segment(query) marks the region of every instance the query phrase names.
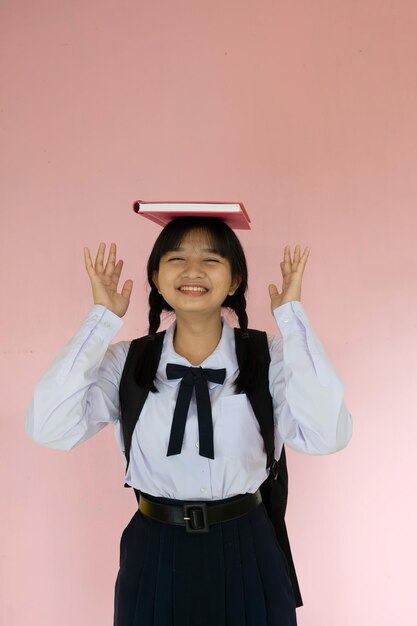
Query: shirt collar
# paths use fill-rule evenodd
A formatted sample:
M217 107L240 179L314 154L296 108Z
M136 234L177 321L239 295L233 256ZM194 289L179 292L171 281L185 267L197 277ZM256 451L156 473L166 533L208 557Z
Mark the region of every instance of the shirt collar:
M199 366L203 367L217 369L222 368L226 368L226 380L237 373L238 367L235 349L235 344L234 329L222 318L222 334L219 342L215 349ZM174 363L189 366L193 365L186 358L176 353L173 344L173 338L176 324L175 320L167 329L165 333L160 361L156 375L157 379L164 383L174 387L180 383L181 379L168 380L166 374L166 367L167 363ZM208 381L209 388L216 387L219 383Z

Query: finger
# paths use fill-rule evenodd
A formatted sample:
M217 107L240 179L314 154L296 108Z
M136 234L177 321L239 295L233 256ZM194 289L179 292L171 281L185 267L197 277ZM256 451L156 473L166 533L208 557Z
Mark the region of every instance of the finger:
M98 273L103 273L103 262L106 244L103 242L101 242L96 256L95 265L95 271Z
M299 265L301 267L301 271L303 271L307 262L310 252L311 248L310 247L306 247L300 260Z
M133 282L131 279L127 279L129 280L126 280L123 286L121 293L122 296L128 299L130 299L130 297L132 290L133 286Z
M114 269L114 271L111 278L114 285L117 288L123 266L123 260L119 259Z
M292 265L293 269L296 269L300 260L300 246L298 245L296 245L294 253L294 257Z
M297 275L298 277L302 277L304 272L309 253L309 248L307 248L303 254L301 258L297 268L295 271L294 275Z
M290 272L291 266L291 262L290 249L288 245L286 245L284 251L284 272L286 273Z
M93 266L91 257L90 252L88 247L84 247L84 254L85 266L87 271L89 275L94 275L95 273Z
M286 271L285 268L285 264L286 263L282 262L280 264L283 281L282 282L282 287L285 289L288 285L290 282L291 276L291 272L290 270Z
M274 296L278 296L280 295L278 290L275 284L269 284L268 287L270 297L273 298Z
M113 272L115 267L116 257L116 245L115 243L111 243L110 248L109 255L104 272L107 275L111 275Z

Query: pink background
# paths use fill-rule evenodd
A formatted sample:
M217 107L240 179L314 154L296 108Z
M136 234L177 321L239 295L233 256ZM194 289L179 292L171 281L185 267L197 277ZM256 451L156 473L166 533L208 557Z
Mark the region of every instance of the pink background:
M35 445L24 433L24 417L37 380L89 311L93 299L83 260L83 245L95 251L100 241L116 241L126 266L121 277L134 279L132 302L116 341L140 335L146 330L145 262L159 228L135 215L130 206L137 198L244 201L252 218L253 232L241 234L250 267L249 315L251 326L277 332L269 309L268 282L277 280L284 244L312 246L304 281L303 303L346 388L346 401L354 420L354 435L348 448L331 456L315 457L288 451L290 488L287 524L305 606L297 611L299 626L409 626L417 620L415 601L416 527L415 481L417 297L416 293L417 3L413 0L295 0L181 0L67 2L2 0L0 20L3 53L1 229L2 306L1 335L1 535L0 622L6 626L111 624L120 535L135 510L134 492L123 488L124 464L110 427L69 454Z

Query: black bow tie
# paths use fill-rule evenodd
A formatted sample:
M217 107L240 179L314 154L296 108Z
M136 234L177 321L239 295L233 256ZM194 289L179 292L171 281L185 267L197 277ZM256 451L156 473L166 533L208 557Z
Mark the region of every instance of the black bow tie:
M167 456L181 453L186 421L192 394L194 387L196 391L199 435L199 455L214 459L213 430L211 406L207 381L223 384L226 374L226 369L212 369L168 363L166 367L166 374L168 379L175 379L182 378L179 390L172 423Z

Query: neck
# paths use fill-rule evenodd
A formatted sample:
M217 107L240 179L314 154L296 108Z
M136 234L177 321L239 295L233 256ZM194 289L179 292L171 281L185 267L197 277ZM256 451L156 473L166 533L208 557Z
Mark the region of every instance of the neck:
M177 314L173 343L175 351L180 355L186 358L193 365L198 365L206 359L216 348L220 340L222 332L222 324L220 315L201 318L200 317L186 320Z

